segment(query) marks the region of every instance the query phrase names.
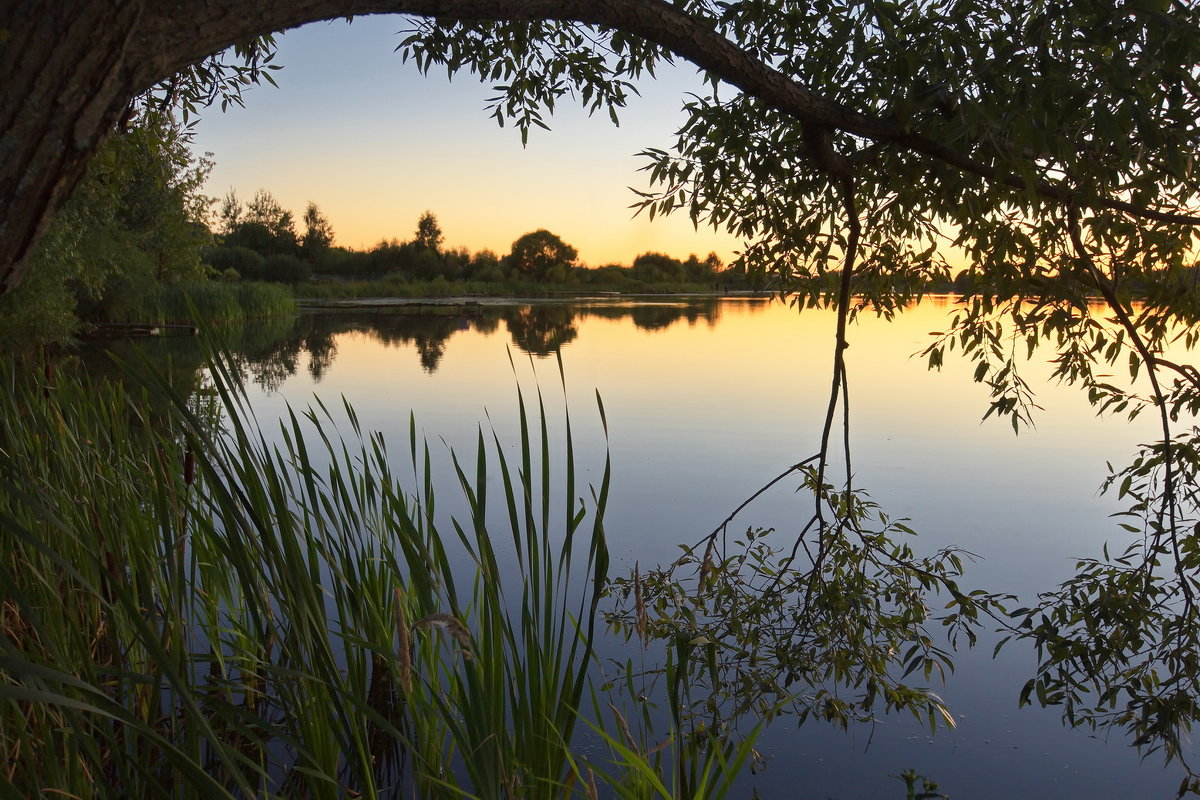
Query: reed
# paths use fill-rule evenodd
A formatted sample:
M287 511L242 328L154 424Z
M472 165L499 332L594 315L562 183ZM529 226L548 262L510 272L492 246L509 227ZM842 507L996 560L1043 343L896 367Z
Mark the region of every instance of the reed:
M48 387L8 366L0 399L0 584L6 587L0 614L0 791L77 796L378 796L402 791L422 796L559 797L572 795L578 765L569 751L587 681L596 605L608 568L602 521L608 490L608 463L587 507L578 496L568 416L564 452L552 457L550 420L539 392L534 414L520 397L520 454L511 462L498 437L480 432L471 468L452 456L467 518L444 520L436 509L431 452L412 425L409 484L402 485L380 435L362 430L351 406L290 412L271 441L253 418L228 358L210 363L211 387L188 400L154 377L140 391L66 376ZM500 569L497 542L511 543L518 567L510 573ZM501 495L494 510L486 486L497 471ZM465 573L455 553L470 559ZM334 418L350 428L344 439Z
M407 459L394 459L380 434L364 430L349 403L294 411L267 430L253 417L231 356L220 353L208 362L207 383L185 398L155 372L115 381L0 366L0 796L141 797L446 797L515 798L724 796L751 750L752 736L735 745L715 736L681 736L673 714L671 748L654 748L647 716L635 741L619 712L605 712L592 677L596 614L609 567L603 525L612 469L606 455L597 485L578 485L570 413L550 413L540 388L532 398L518 388L519 441L509 450L497 434L479 429L471 459L450 452L444 473L410 415ZM596 755L580 756L580 724ZM460 514L445 513L447 494L456 494Z
M200 318L211 324L226 324L272 316L294 314L296 310L295 301L290 291L282 285L257 282L226 283L203 280L155 287L127 299L109 312L115 321L146 323L188 323Z

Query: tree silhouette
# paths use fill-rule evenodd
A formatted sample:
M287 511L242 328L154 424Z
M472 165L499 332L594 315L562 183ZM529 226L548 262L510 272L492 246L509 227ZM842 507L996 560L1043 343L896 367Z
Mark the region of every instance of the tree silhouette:
M419 219L414 241L417 245L438 252L444 240L444 236L435 216L427 209Z
M513 243L509 258L513 267L524 276L542 279L552 276L556 271L565 277L565 268L573 265L577 256L577 250L563 241L557 236L544 228L525 234Z
M301 245L306 257L311 261L317 261L334 243L334 232L331 224L327 218L320 210L316 203L310 201L306 208L303 219L305 231L301 240Z

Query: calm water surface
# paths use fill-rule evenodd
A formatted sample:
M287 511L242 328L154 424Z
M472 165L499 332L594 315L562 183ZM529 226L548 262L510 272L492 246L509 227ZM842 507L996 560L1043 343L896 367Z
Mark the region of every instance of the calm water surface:
M615 575L641 565L673 561L679 543L696 541L767 480L816 450L829 389L833 319L829 312L797 311L765 300L696 300L448 307L304 315L281 343L250 352L255 410L263 424L292 406L346 396L366 427L385 432L398 459L406 447L410 410L430 442L470 450L480 424L495 426L506 441L515 441L516 386L541 387L551 408L562 409L562 393L554 353L561 353L567 397L586 479L598 480L605 440L594 405L598 390L607 413L614 480L607 521ZM971 367L951 357L942 372L929 372L916 352L946 323L952 300L935 298L889 322L864 317L850 330L849 363L855 481L892 515L911 518L922 552L956 544L980 556L964 583L1029 596L1070 576L1076 556L1097 556L1104 541L1124 542L1113 519L1116 503L1097 494L1109 463L1125 464L1137 443L1154 438L1152 420L1097 419L1080 391L1044 383L1047 366L1031 362L1026 376L1039 392L1038 427L1015 436L1006 421L980 421L987 404L987 387L971 382ZM1011 646L995 661L985 640L976 651L958 654L957 673L940 692L958 718L958 730L931 737L926 727L897 716L846 733L814 722L802 728L782 717L761 741L768 769L746 781L764 797L849 798L903 797L903 785L892 776L910 767L932 777L954 798L1062 797L1077 798L1173 797L1182 773L1153 759L1143 763L1119 735L1105 741L1084 730L1064 730L1057 712L1017 707L1017 694L1035 664L1031 652ZM783 540L807 515L811 504L792 485L766 495L742 517L745 526L776 527Z

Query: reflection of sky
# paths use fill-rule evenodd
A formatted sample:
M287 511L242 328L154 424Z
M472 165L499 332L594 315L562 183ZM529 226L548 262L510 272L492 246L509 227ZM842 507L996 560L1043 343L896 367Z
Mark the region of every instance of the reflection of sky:
M1014 436L1005 419L980 421L989 401L987 386L970 381L971 366L950 355L942 372L929 372L918 353L930 332L944 326L946 310L927 303L889 324L865 315L850 329L849 367L856 482L901 514L944 522L945 544L961 544L992 559L1009 557L1018 542L1041 547L1067 497L1087 505L1104 477L1104 461L1121 462L1136 443L1154 436L1153 420L1097 419L1080 391L1042 383L1049 366L1031 362L1025 375L1038 390L1036 428ZM631 464L650 466L657 479L641 486L666 500L667 475L689 475L669 482L685 496L689 486L710 483L724 488L712 500L730 504L784 467L814 452L829 391L832 329L826 312L796 311L760 301L725 301L714 322L680 320L648 332L623 319L580 313L572 322L579 335L561 350L573 407L587 412L596 388L603 396L615 447L628 448ZM357 331L335 336L336 358L317 384L303 370L284 387L283 394L297 402L313 391L323 396L344 394L374 426L387 428L390 415L413 408L426 429L448 437L488 409L500 424L513 402L514 374L505 351L511 352L522 380L528 379L530 358L515 347L504 323L485 334L460 326L447 339L435 372L422 370L415 344L384 345L368 333ZM1066 564L1042 549L1043 567L1019 572L1031 590L1060 573ZM1079 531L1054 538L1074 554L1086 553L1095 539ZM558 385L554 359L532 359L544 388ZM1093 519L1105 531L1104 508ZM1010 524L1014 513L1024 520L1018 527ZM1003 497L1003 502L980 502L990 496Z
M568 99L561 103L548 131L533 130L525 150L515 128L499 128L483 109L491 90L464 73L449 83L443 70L423 77L394 52L403 18L378 16L309 25L278 37L278 89L268 86L248 90L245 109L210 110L197 127L195 151L212 151L217 163L206 190L218 198L233 187L244 201L262 186L300 217L308 200L315 201L332 221L339 245L369 247L383 238L411 239L419 216L426 208L437 214L449 245L507 253L513 241L526 232L547 227L575 246L586 264L628 263L639 253L656 249L681 257L715 250L728 261L736 241L707 229L696 232L683 214L665 220L631 219L634 196L628 187L647 188L635 154L646 147L667 147L680 120L679 108L683 94L699 85L690 69L665 69L660 80L646 85L614 129L606 113L590 118Z
M598 388L607 412L615 481L606 524L616 572L676 558L676 543L696 541L758 487L816 448L829 385L833 320L827 312L798 313L778 305L733 301L723 304L715 323L678 321L662 330L640 331L627 319L577 316L578 336L562 352L576 441L586 480L599 480L601 430L593 410ZM1014 436L1006 421L979 421L988 403L986 387L970 381L971 367L951 357L942 373L929 373L916 353L946 319L946 309L928 303L888 324L865 316L850 330L849 360L855 478L893 517L910 517L919 552L956 544L980 555L965 584L1031 594L1069 576L1076 556L1098 556L1103 541L1126 541L1111 518L1116 503L1096 496L1108 462L1127 463L1137 442L1154 437L1153 420L1097 419L1079 390L1042 384L1045 364L1030 364L1028 378L1039 394L1038 428ZM802 774L810 797L899 797L901 784L887 777L911 767L936 779L955 798L1164 796L1180 778L1139 762L1119 736L1108 744L1059 726L1057 712L1015 708L1017 694L1033 665L1018 644L993 663L987 642L976 652L959 654L959 677L942 692L960 718L960 730L929 740L927 728L893 717L877 728L844 735L814 724L797 733L785 719L761 743L773 762L761 779L765 797L796 796L778 791ZM367 428L385 430L396 457L403 457L410 409L439 454L441 436L468 451L485 408L506 442L514 441L515 378L506 352L511 340L503 325L489 334L459 330L449 338L436 373L423 371L414 345L384 347L364 332L337 336L337 358L319 385L301 368L280 394L299 404L315 391L328 400L345 394ZM776 526L782 541L808 512L809 502L784 486L747 511L741 525ZM533 360L552 416L562 412L555 360ZM517 374L531 399L529 357L513 351ZM260 419L279 409L281 397L261 398Z

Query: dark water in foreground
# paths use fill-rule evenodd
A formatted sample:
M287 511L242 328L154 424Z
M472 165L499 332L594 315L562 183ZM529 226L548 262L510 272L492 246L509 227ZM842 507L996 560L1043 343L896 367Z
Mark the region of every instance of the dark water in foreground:
M563 405L555 354L560 352L584 480L598 480L604 437L594 406L597 389L606 409L615 480L607 520L614 575L676 558L679 543L696 541L764 483L817 448L828 393L833 319L827 312L797 312L766 300L682 300L506 306L468 305L312 313L276 330L259 330L243 344L255 412L265 427L290 404L305 407L315 394L330 402L342 395L353 404L365 428L384 431L402 454L411 410L428 438L468 451L480 424L495 426L503 438L513 442L517 381L531 392L535 375L551 407ZM1047 366L1031 362L1026 377L1039 393L1037 428L1014 436L1006 422L979 421L987 406L987 389L971 381L970 367L951 358L943 372L927 372L923 360L911 357L946 320L949 300L934 299L888 323L865 318L852 329L849 356L854 480L892 515L911 518L921 552L955 544L979 555L964 584L1031 597L1071 575L1075 558L1098 555L1104 541L1124 542L1113 519L1114 501L1097 495L1108 462L1125 464L1137 443L1154 437L1150 420L1097 419L1079 391L1044 383ZM931 735L921 723L895 716L845 732L812 721L802 728L782 717L759 742L768 769L746 780L762 797L849 798L904 797L903 784L891 776L911 768L936 780L954 798L1064 797L1069 798L1173 797L1183 772L1152 757L1144 763L1117 733L1105 741L1088 731L1063 728L1057 711L1017 707L1017 692L1033 672L1033 653L1011 646L993 661L991 643L983 640L977 650L958 654L956 675L940 691L957 718L958 730ZM808 512L807 502L786 485L762 497L743 518L746 525L776 527L783 537ZM186 341L158 346L194 347Z

